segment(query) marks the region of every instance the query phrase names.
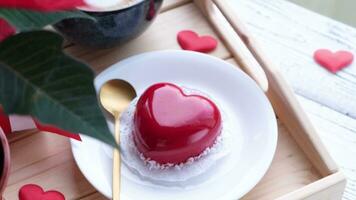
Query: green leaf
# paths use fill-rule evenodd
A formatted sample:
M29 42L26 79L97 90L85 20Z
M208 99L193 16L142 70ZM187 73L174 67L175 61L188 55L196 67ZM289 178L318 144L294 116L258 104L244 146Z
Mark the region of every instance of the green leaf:
M11 114L13 113L33 116L43 123L54 125L68 131L85 134L100 140L113 146L116 145L113 135L109 132L105 119L99 107L95 90L93 85L94 73L88 66L74 59L63 53L61 47L63 40L58 34L46 31L37 31L33 32L27 32L18 34L0 43L0 101L6 113Z
M16 27L18 31L23 31L38 30L43 28L44 26L53 24L58 22L64 19L73 18L85 18L89 20L95 20L94 18L83 12L79 11L71 11L49 12L44 12L32 11L21 9L0 9L0 18L6 19L12 26Z

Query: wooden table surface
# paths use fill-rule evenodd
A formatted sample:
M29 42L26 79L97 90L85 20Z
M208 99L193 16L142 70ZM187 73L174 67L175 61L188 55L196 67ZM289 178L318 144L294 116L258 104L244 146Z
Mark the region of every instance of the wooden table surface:
M296 93L301 104L313 123L330 153L349 179L344 196L344 200L356 200L356 63L334 75L315 64L312 57L314 51L319 48L327 48L333 50L349 50L356 56L356 29L283 0L232 0L239 15L246 22L251 33L255 35L266 52L280 68L284 76Z
M283 74L295 91L299 100L317 129L331 154L348 177L348 184L344 196L345 200L356 200L356 63L335 75L328 72L314 63L312 56L314 51L319 48L329 48L333 50L344 49L356 53L356 29L309 11L283 0L231 0L235 5L236 10L247 24L251 32L257 37L265 51L280 68ZM9 200L17 199L18 188L27 183L36 183L47 189L55 189L64 193L67 199L97 200L105 198L94 189L85 179L77 167L72 157L68 139L55 135L44 133L28 132L15 135L9 138L11 147L12 161L11 174L5 194L5 198ZM142 52L156 50L149 47L150 43L160 40L162 35L166 35L166 42L160 44L157 49L172 48L179 49L175 39L175 34L182 28L198 29L200 33L216 35L200 14L192 11L190 0L165 0L161 14L147 32L135 41L135 44L142 46ZM99 72L114 63L133 54L132 50L126 45L114 49L94 52L90 50L72 45L66 45L66 51L84 60L93 66ZM225 47L220 47L212 54L223 59L227 59L231 57ZM184 27L180 26L182 20L190 21ZM149 35L153 36L151 41L142 39ZM186 13L179 19L175 17L179 13ZM175 23L175 27L170 26Z

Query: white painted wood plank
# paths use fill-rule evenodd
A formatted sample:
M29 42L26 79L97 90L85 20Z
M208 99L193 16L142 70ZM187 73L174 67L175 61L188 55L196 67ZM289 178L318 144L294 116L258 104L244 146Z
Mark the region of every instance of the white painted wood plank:
M348 178L348 182L344 197L345 200L356 200L356 62L349 67L335 75L333 75L317 65L313 60L312 56L314 51L319 48L329 48L335 50L343 49L356 53L356 29L317 14L290 3L283 0L234 0L236 11L246 23L252 34L254 34L261 44L265 51L276 64L280 66L281 71L296 92L300 95L298 98L334 159L340 166Z
M312 59L313 52L319 48L329 48L333 50L337 50L341 49L348 50L356 54L356 29L317 14L290 3L283 0L233 0L236 11L247 24L252 34L254 34L260 42L265 50L279 67L296 92L313 100L334 109L351 117L356 119L356 61L351 66L335 75L318 66Z
M356 200L356 131L356 120L342 114L329 108L307 99L301 96L298 96L298 99L314 125L335 161L336 161L347 177L348 181L346 189L344 195L345 200Z

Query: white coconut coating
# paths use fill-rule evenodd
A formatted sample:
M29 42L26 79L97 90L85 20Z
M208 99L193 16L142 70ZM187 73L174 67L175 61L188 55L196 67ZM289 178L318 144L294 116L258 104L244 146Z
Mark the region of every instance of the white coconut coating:
M121 140L120 144L122 153L122 158L123 162L128 168L142 179L157 184L168 186L175 186L184 185L201 181L203 176L215 165L219 164L219 160L222 159L229 154L233 140L231 136L231 131L224 128L224 123L229 122L221 109L220 110L222 117L222 131L215 143L211 148L208 148L198 156L190 158L184 163L178 165L168 164L161 165L153 160L144 157L137 149L133 140L134 120L134 115L138 98L137 98L131 102L131 103L127 110L121 115L120 129L121 133ZM208 96L194 90L184 89L185 94L198 94L204 96ZM195 182L194 179L200 180ZM220 106L214 101L218 107Z

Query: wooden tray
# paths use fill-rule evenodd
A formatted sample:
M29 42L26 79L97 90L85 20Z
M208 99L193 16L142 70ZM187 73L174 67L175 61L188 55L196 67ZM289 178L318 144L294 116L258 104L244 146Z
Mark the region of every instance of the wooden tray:
M66 52L87 62L99 73L106 68L124 58L143 52L165 49L180 49L176 41L176 33L184 29L192 29L201 34L213 35L219 39L219 47L210 54L239 66L262 85L264 74L255 69L246 68L246 65L262 66L268 80L269 86L266 92L278 116L279 136L276 154L269 170L260 183L242 199L261 199L266 200L270 199L289 200L295 199L322 200L334 200L341 199L346 184L346 180L326 151L314 129L299 105L292 92L279 73L258 49L244 30L240 30L240 34L245 34L243 44L234 30L231 20L237 20L224 17L218 8L223 9L228 13L227 8L220 5L218 0L214 4L207 7L199 1L193 2L189 0L166 0L159 16L151 27L140 37L120 47L104 50L93 50L70 44L65 45ZM77 167L72 156L68 139L56 135L34 132L15 134L9 140L11 147L12 160L11 175L4 197L9 200L17 199L18 190L23 184L32 183L41 185L45 190L52 189L58 190L65 194L66 199L100 200L105 198L94 189L85 179ZM250 52L240 48L244 47L244 42L247 48L252 47L257 52Z

